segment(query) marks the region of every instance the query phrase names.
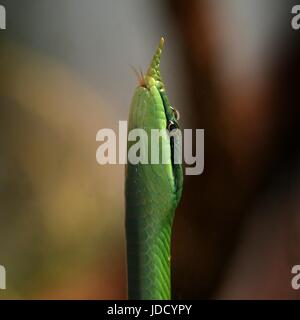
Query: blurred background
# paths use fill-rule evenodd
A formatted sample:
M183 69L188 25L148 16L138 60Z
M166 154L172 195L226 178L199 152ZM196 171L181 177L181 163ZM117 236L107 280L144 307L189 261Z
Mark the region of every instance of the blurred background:
M171 102L180 111L182 128L205 128L205 170L201 176L186 176L183 197L175 219L172 247L172 284L174 299L280 299L299 299L300 293L291 288L291 267L300 263L300 163L298 142L300 113L297 104L300 44L300 33L291 29L291 8L297 1L281 0L187 0L113 0L59 0L1 0L7 11L7 30L0 30L0 262L7 269L7 291L0 290L0 299L126 299L125 237L124 232L124 166L99 166L96 161L96 132L102 128L118 129L118 121L127 119L131 98L138 81L130 65L146 70L160 37L164 35L166 42L162 63L162 72Z

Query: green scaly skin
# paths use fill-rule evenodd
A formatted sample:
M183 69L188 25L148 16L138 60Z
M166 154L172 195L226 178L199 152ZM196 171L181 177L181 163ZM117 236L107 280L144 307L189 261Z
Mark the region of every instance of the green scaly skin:
M181 165L173 164L141 164L133 165L129 163L126 167L126 183L125 187L126 205L126 230L128 277L128 299L171 299L170 261L171 233L175 211L181 197L183 178ZM166 129L171 120L177 129L178 125L176 117L169 103L160 74L160 59L163 43L162 38L147 73L142 82L136 89L131 106L128 129L143 128L150 138L150 129ZM171 160L172 143L163 136L160 146L160 154L164 148ZM129 149L134 142L128 142ZM149 156L151 145L149 138Z

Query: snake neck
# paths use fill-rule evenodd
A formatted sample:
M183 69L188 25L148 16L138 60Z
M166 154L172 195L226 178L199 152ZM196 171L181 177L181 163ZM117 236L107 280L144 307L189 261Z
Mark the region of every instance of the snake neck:
M154 300L159 299L171 299L170 268L171 255L170 251L172 220L168 214L166 219L157 219L155 214L146 210L142 212L138 212L133 208L127 208L126 217L127 256L128 274L128 299Z

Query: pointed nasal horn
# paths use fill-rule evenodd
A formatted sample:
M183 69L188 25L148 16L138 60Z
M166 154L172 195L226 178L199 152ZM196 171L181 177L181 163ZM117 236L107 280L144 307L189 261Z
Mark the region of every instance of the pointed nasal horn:
M151 77L157 81L163 82L162 81L160 73L160 63L162 51L164 43L164 39L165 38L161 37L158 47L153 57L150 65L147 72L147 76Z

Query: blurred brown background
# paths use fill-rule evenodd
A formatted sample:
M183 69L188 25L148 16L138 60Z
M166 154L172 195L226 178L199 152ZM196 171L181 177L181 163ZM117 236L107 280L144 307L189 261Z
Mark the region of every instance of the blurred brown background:
M205 128L205 170L201 176L186 176L182 201L175 220L172 248L173 297L177 299L221 298L259 299L300 298L300 293L291 288L291 267L300 263L299 243L300 237L300 176L298 138L299 109L297 103L300 43L300 33L291 29L291 8L297 1L275 0L170 1L122 0L115 1L43 0L1 0L7 11L7 30L0 30L0 149L0 263L7 269L7 291L0 291L0 298L101 299L126 299L126 281L124 223L124 168L120 166L99 166L96 161L96 132L102 128L117 128L119 120L126 120L132 95L137 82L131 70L131 65L146 69L160 36L167 38L161 69L171 101L182 114L182 128Z

